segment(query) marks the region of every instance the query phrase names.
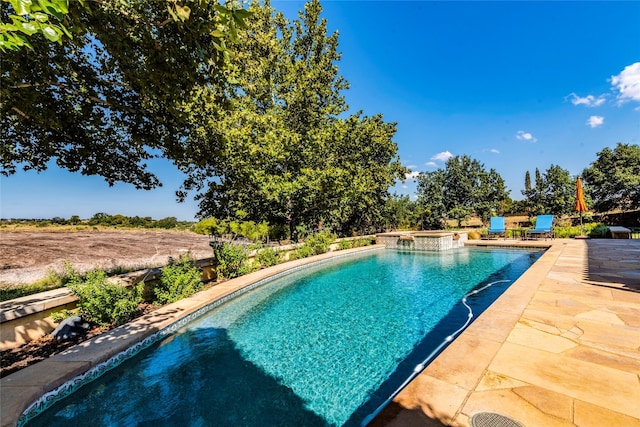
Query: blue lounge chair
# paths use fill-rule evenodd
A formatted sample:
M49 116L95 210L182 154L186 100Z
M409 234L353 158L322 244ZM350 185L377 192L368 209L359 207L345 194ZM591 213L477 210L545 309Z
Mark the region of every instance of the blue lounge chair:
M554 236L553 227L553 223L554 215L538 215L536 219L536 223L535 228L526 232L526 238L528 239L534 237L540 238L541 237L548 238L546 237L553 238Z
M505 221L504 217L490 217L490 226L487 232L489 237L493 235L499 236L502 235L506 237Z

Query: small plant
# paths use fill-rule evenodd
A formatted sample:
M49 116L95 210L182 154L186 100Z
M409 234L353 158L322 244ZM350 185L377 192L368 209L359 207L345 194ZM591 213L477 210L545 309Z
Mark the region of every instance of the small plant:
M0 289L0 301L5 301L55 289L62 287L69 281L68 272L72 271L70 263L65 260L63 273L60 273L53 269L48 270L44 278L41 279L34 283L22 286L5 289Z
M307 237L304 244L298 251L303 250L303 248L309 248L310 254L305 256L317 255L325 253L329 250L329 246L335 241L336 235L328 231L323 231L316 233L312 234ZM307 254L307 249L302 252Z
M356 239L356 240L353 245L355 247L369 246L374 244L376 243L375 238L376 237L361 237L363 238Z
M68 318L75 315L75 311L67 309L62 309L62 310L52 313L51 314L51 318L55 323L59 323Z
M344 250L352 248L354 246L353 243L355 241L341 240L342 241L338 242L338 249L340 250Z
M243 263L238 272L238 276L240 276L251 273L260 269L260 264L254 260L250 260L248 259Z
M269 267L278 264L278 251L272 248L265 248L258 251L256 255L256 261L258 261L261 266L265 267Z
M572 238L580 235L581 233L580 226L561 226L557 227L554 227L554 236L557 238Z
M160 278L160 282L154 289L155 298L154 303L161 305L171 303L190 296L197 292L202 288L201 275L200 269L196 267L194 261L189 255L183 254L178 261L172 260L162 270Z
M224 242L213 246L214 254L217 264L216 271L219 278L233 278L239 276L242 272L248 270L245 266L248 257L246 251L241 245Z
M108 281L105 271L98 270L87 273L84 280L78 275L74 273L67 285L78 298L78 306L81 316L88 321L103 326L111 325L118 326L124 324L132 318L141 299L141 287L128 288Z
M594 238L606 238L609 231L609 229L606 225L602 224L598 224L591 228L588 233L588 236Z
M314 255L313 249L309 245L305 244L297 249L295 253L297 254L296 260L297 259L306 258Z

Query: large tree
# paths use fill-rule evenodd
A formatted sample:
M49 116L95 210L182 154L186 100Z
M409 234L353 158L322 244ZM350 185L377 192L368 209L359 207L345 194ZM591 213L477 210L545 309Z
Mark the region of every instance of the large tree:
M445 218L456 219L459 225L473 214L479 216L484 223L488 223L490 216L500 211L503 202L508 196L504 181L500 175L493 169L487 171L481 163L467 156L454 156L447 161L444 170L438 170L420 175L418 179L418 203L423 209L423 225L427 228L440 228L444 223Z
M120 181L133 184L138 188L148 189L161 185L156 176L147 169L146 160L158 155L179 161L190 148L195 127L192 116L184 111L203 109L205 100L223 106L224 98L221 88L230 77L232 67L222 67L229 60L225 45L235 34L235 26L242 26L246 11L226 9L215 0L203 0L186 4L173 0L93 1L71 2L63 15L59 10L64 0L55 1L46 9L61 22L36 9L41 2L11 1L15 11L4 2L0 14L4 32L2 36L4 53L0 65L0 156L2 164L1 174L10 175L19 169L43 171L54 159L59 167L89 175L100 175L110 184ZM36 24L40 26L37 32L29 34ZM55 31L66 31L71 38ZM41 36L57 33L55 38Z
M544 209L544 213L560 216L572 214L575 204L576 187L575 178L571 177L568 171L556 165L551 165L544 174L543 193L542 197Z
M417 201L418 209L420 216L420 224L422 229L442 229L446 227L447 212L446 197L444 190L445 184L445 173L442 169L419 174L417 191L418 195Z
M229 88L230 98L227 110L215 120L208 121L201 131L202 146L222 146L216 154L220 160L212 163L208 151L191 151L192 157L184 169L191 177L185 184L185 193L196 190L202 216L235 217L240 213L245 219L269 221L272 225L285 225L292 235L298 226L311 227L324 223L344 234L368 227L380 219L388 189L404 172L396 157L397 148L391 139L395 133L395 124L385 123L380 116L369 117L358 114L345 118L338 117L347 109L342 93L348 86L338 72L336 63L339 59L337 32L328 36L325 20L320 18L322 10L318 0L306 4L298 19L291 24L280 14L275 14L268 2L262 5L256 2L249 7L253 14L248 21L248 30L240 36L240 43L232 46L239 69L237 86Z
M572 212L575 202L575 179L571 177L568 171L556 165L552 165L542 174L538 168L535 169L535 187L531 187L529 172L527 171L525 175L525 190L521 191L526 198L525 202L529 216L531 217L542 214L552 214L558 216L567 215Z
M605 212L619 209L624 211L640 209L640 146L622 143L618 143L614 149L606 148L598 153L598 158L587 168L582 173L589 193L593 201L595 210L599 212Z

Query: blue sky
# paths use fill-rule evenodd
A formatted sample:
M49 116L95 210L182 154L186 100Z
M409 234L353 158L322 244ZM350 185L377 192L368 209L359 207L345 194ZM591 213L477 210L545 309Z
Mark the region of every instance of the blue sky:
M640 145L640 2L537 2L459 2L323 1L323 7L330 31L339 30L340 72L352 85L344 94L352 112L363 110L366 115L382 113L386 121L397 122L398 131L395 137L401 159L414 173L435 170L451 155L467 155L496 170L504 178L512 198L520 199L526 170L543 172L554 163L576 175L595 160L599 151L620 142ZM159 218L174 216L182 220L194 220L198 205L191 200L178 205L173 194L183 179L164 159L150 161L151 170L157 174L165 186L153 191L139 191L123 183L110 188L101 178L83 176L52 168L44 173L24 172L0 180L0 218L90 217L97 212ZM272 5L292 19L303 6L303 1L272 1ZM415 194L415 181L409 179L392 190L404 194Z

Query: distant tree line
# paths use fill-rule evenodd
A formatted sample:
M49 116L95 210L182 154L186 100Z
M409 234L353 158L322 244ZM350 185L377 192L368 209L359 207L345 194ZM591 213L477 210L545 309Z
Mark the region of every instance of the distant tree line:
M169 229L191 229L194 223L189 221L178 221L176 217L168 217L156 220L151 217L142 217L136 216L130 217L119 214L113 215L105 213L96 213L89 219L81 219L78 215L74 215L67 219L60 217L55 217L48 219L20 219L4 220L4 223L17 223L39 227L54 226L95 226L121 228Z
M544 173L535 168L533 181L529 171L525 172L522 194L525 198L517 201L511 199L499 174L493 169L487 171L481 163L466 156L454 156L446 162L444 169L423 173L418 176L418 197L416 202L412 202L407 198L393 197L388 200L388 224L393 227L436 229L445 227L448 220L456 220L459 225L472 216L479 217L486 225L491 215L522 214L534 217L540 214L552 214L558 217L574 214L577 176L571 176L568 171L557 165L551 165ZM613 211L628 211L640 209L640 146L618 143L614 149L606 148L598 153L598 157L582 174L586 204L595 214ZM391 216L394 209L396 217Z

